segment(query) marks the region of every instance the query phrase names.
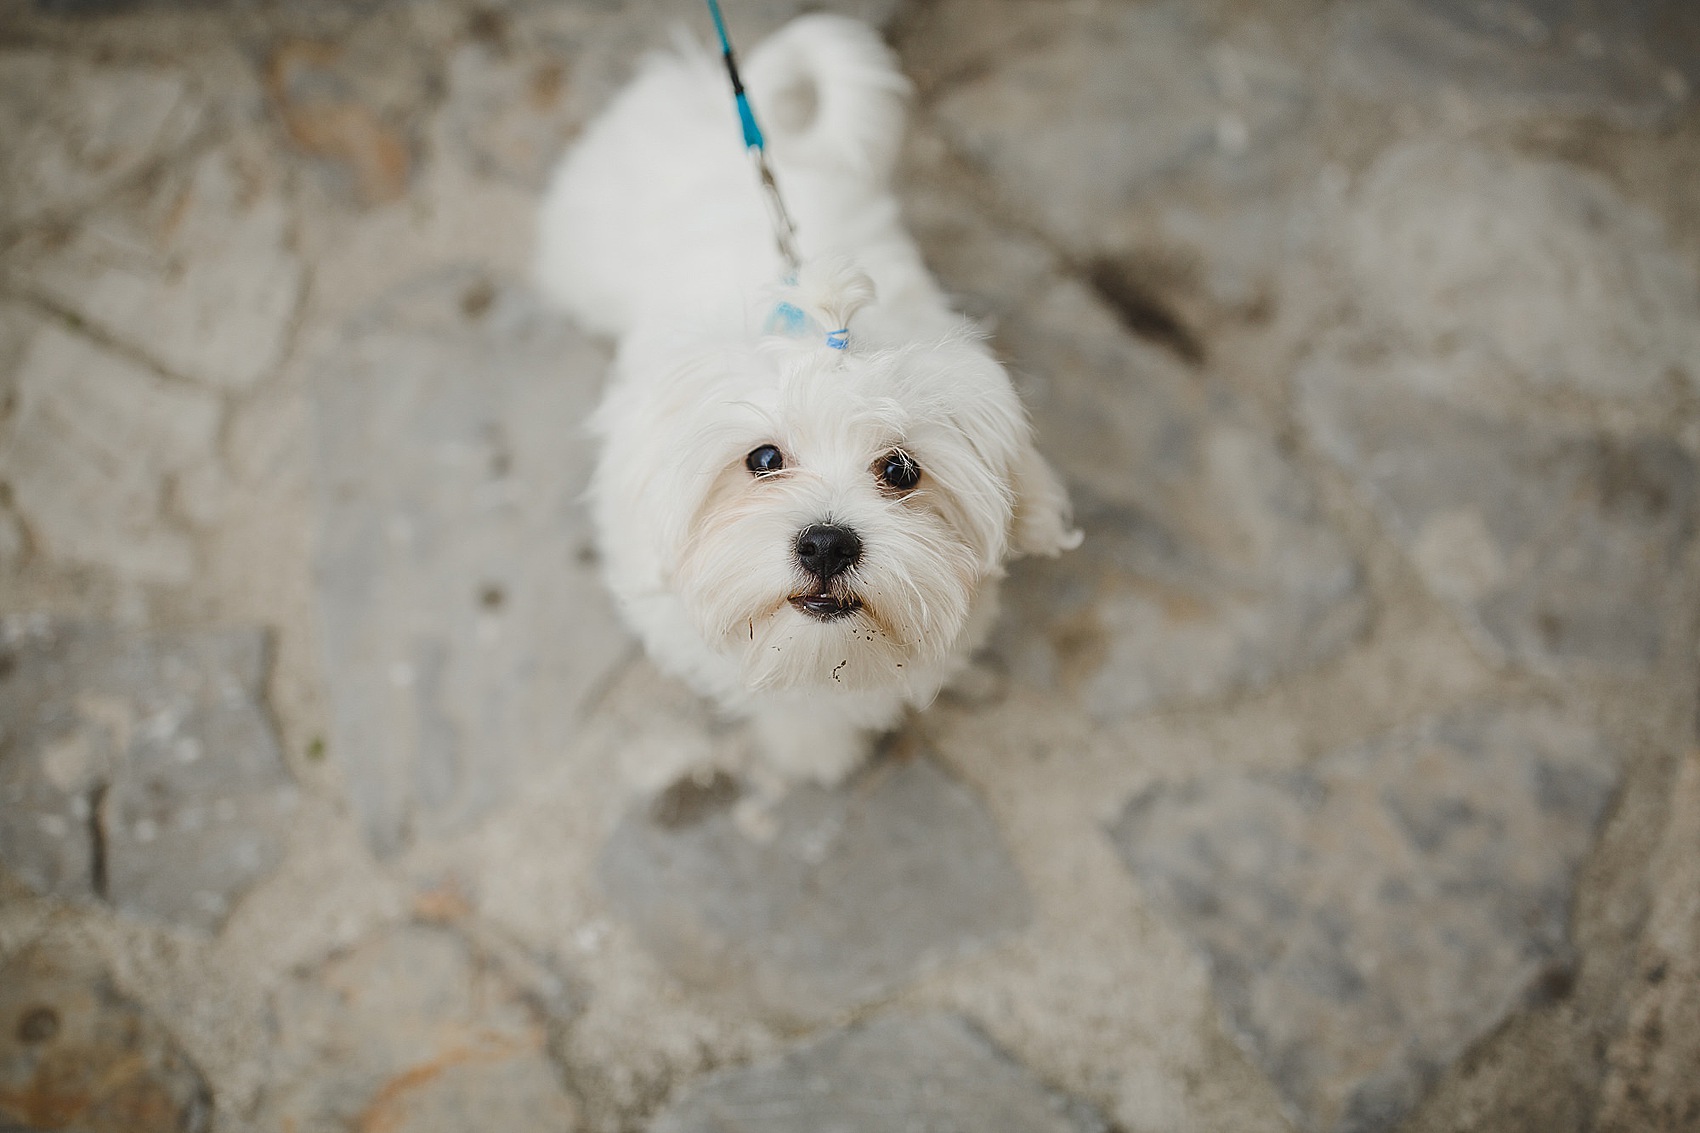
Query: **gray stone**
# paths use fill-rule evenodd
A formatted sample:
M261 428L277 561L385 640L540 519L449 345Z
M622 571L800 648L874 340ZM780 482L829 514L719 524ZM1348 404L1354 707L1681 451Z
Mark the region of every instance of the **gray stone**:
M19 364L27 349L40 320L30 309L11 299L0 299L0 396L10 397Z
M639 59L648 52L671 49L681 35L707 47L715 34L706 6L698 0L653 0L642 4L621 4L615 9L592 4L516 5L482 9L470 26L471 49L451 63L451 83L462 78L461 95L451 90L447 120L452 133L469 129L454 141L480 160L486 170L529 184L542 171L533 164L560 155L537 150L551 136L564 142L577 127L601 110L630 78ZM805 0L742 0L724 15L740 58L746 57L767 36L801 13L825 8L880 27L889 22L900 0L835 0L827 6ZM557 98L552 64L558 64L567 82ZM501 105L509 97L528 106ZM464 108L451 105L464 96Z
M1423 92L1460 91L1481 106L1517 113L1593 114L1630 127L1649 127L1668 120L1686 103L1700 74L1700 28L1684 0L1620 3L1609 0L1518 0L1489 4L1455 0L1373 0L1336 9L1334 69L1346 85L1371 97L1396 99Z
M289 246L291 219L276 185L279 175L265 157L238 146L215 151L88 216L71 231L27 241L10 257L12 278L169 371L215 388L246 389L273 370L282 356L304 281L303 266Z
M40 616L13 616L0 623L0 805L0 861L43 894L105 898L123 912L205 930L217 928L237 895L278 861L297 798L260 700L266 664L264 635L258 630L147 634L59 622Z
M40 322L26 309L15 303L0 301L0 408L0 416L15 409L18 399L16 384L19 364ZM0 573L11 573L22 564L29 552L29 540L17 512L13 489L0 472ZM0 454L0 471L8 467L9 462ZM0 442L7 438L4 426L0 424Z
M1645 875L1653 887L1653 902L1637 956L1636 979L1626 988L1627 1018L1605 1054L1605 1074L1593 1128L1608 1133L1692 1130L1700 1126L1700 1030L1693 1021L1700 1018L1700 749L1691 749L1683 756L1670 796L1671 821Z
M1111 719L1161 703L1212 697L1260 685L1335 654L1360 632L1369 612L1357 565L1341 538L1324 520L1309 486L1236 394L1123 328L1108 307L1075 281L1054 281L1000 321L996 344L1010 357L1036 424L1041 448L1070 482L1086 543L1059 559L1016 563L994 647L1017 678L1034 685L1077 691L1095 717Z
M557 51L517 49L493 38L464 44L455 49L447 64L448 99L443 111L447 139L470 168L483 175L494 175L533 189L541 188L548 172L568 141L583 125L582 119L567 106L572 74Z
M0 968L0 1130L75 1130L79 1133L205 1133L212 1125L213 1098L205 1080L174 1042L166 1026L116 990L106 970L76 949L41 943L23 951Z
M693 1084L649 1126L651 1133L876 1133L925 1130L929 1133L1100 1133L1108 1127L1086 1104L1048 1089L1028 1070L1009 1059L961 1017L940 1014L883 1016L799 1046L773 1062L717 1073Z
M98 567L121 579L181 585L192 577L196 553L186 533L173 527L161 512L171 477L206 459L212 451L220 416L218 400L210 393L163 379L142 366L56 324L36 323L15 375L16 413L0 427L0 469L41 553L66 562Z
M1160 296L1140 298L1108 266L1087 285L1059 276L1063 266L1040 243L1006 235L976 207L958 172L923 137L910 152L905 208L926 256L959 303L992 326L994 345L1010 366L1036 424L1041 449L1069 482L1086 543L1060 559L1015 562L993 648L1013 676L1032 687L1076 692L1099 719L1113 719L1160 703L1210 698L1254 687L1334 655L1363 629L1369 608L1355 560L1321 515L1310 488L1240 397L1196 367L1207 365L1207 346L1178 317L1164 324Z
M1652 213L1624 199L1603 177L1561 163L1535 161L1470 145L1422 142L1396 148L1377 161L1354 196L1343 234L1356 292L1400 324L1415 341L1433 350L1443 343L1481 348L1536 385L1618 398L1676 391L1700 380L1700 279L1694 266L1673 249L1671 236Z
M45 216L61 216L115 187L185 141L201 121L204 112L181 74L163 68L95 65L71 55L26 49L0 52L0 138L6 139L7 159L0 171L0 230Z
M980 164L1047 230L1072 246L1092 248L1108 222L1165 176L1209 161L1229 169L1292 130L1302 119L1306 101L1301 74L1285 63L1225 42L1211 42L1196 15L1183 5L1173 3L1084 9L1046 35L1036 37L944 95L935 110L942 133Z
M905 74L915 85L920 102L929 104L954 82L974 78L990 64L1025 49L1029 49L1065 27L1055 11L1014 0L938 0L922 5L905 5L900 18L889 29Z
M27 553L28 546L27 539L20 521L9 510L0 510L0 572L9 572L16 569L21 563Z
M407 34L394 20L356 21L333 43L317 39L281 39L270 52L264 64L269 106L294 150L306 156L327 190L352 204L371 206L393 203L405 197L416 168L413 128L420 107L430 100L423 50L409 50L396 41Z
M1020 878L981 802L926 759L883 761L835 791L802 786L772 807L772 836L757 842L734 821L729 782L700 785L702 797L682 803L677 785L650 811L626 815L604 848L597 872L610 902L659 961L678 978L698 987L738 996L770 1016L791 1021L816 1021L887 994L930 965L959 955L1026 924L1030 906Z
M367 836L380 852L393 851L408 838L462 826L508 796L530 771L546 769L573 738L588 700L632 648L605 601L596 573L583 494L593 454L584 425L602 377L606 354L520 292L494 285L475 272L454 271L405 287L351 325L322 367L314 393L319 508L318 591L332 713L331 754L341 763Z
M312 1066L313 1073L277 1090L265 1116L274 1128L353 1129L391 1133L458 1133L474 1129L570 1132L578 1127L577 1111L546 1054L551 1018L496 958L447 928L406 925L377 934L282 987L273 1000L279 1031L278 1064Z
M1582 662L1635 673L1655 661L1671 642L1669 612L1684 595L1683 555L1700 521L1700 475L1693 458L1671 440L1645 434L1618 437L1571 432L1525 420L1502 421L1456 407L1436 394L1472 372L1468 358L1427 359L1380 354L1354 358L1343 348L1327 347L1300 368L1301 413L1317 442L1366 493L1431 590L1452 605L1480 644L1495 653L1548 669Z
M14 410L17 404L16 381L19 362L23 356L38 325L38 320L26 309L15 303L0 300L0 405ZM28 551L28 540L19 517L15 514L15 501L9 485L0 488L0 572L11 572L21 564ZM0 468L6 463L0 459Z
M1058 269L1058 255L1039 238L994 224L975 203L971 194L978 176L961 168L943 139L920 124L912 126L900 161L897 179L904 221L922 250L925 263L948 293L952 306L994 332L1004 314L1019 309L1029 296L1051 284Z
M1296 772L1233 775L1154 789L1132 801L1111 832L1119 850L1154 902L1203 952L1232 1033L1272 1077L1303 1129L1340 1131L1392 1130L1444 1068L1530 996L1568 980L1572 958L1567 932L1576 874L1617 781L1616 758L1593 728L1552 709L1480 707L1328 756Z

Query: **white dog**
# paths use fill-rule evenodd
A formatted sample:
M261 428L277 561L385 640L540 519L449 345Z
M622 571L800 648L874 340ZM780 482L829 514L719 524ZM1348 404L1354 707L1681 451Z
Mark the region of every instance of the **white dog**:
M787 202L796 220L803 265L795 281L786 276L719 59L697 48L651 57L559 165L542 206L538 275L545 292L588 327L618 340L613 376L593 423L602 445L591 491L606 584L656 664L756 726L764 758L784 779L835 782L860 761L873 734L896 725L906 706L925 706L985 639L1007 557L1056 553L1079 544L1062 483L1033 447L1030 427L1007 376L966 321L951 311L903 228L889 181L902 129L907 85L876 33L849 19L817 14L794 21L754 50L743 73Z

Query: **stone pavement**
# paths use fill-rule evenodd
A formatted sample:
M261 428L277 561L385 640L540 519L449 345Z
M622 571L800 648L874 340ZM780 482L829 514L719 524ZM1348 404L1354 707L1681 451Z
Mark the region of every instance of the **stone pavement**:
M673 24L704 32L698 1L173 4L165 0L0 0L0 1129L103 1131L1121 1131L1700 1131L1700 11L1681 0L1154 0L860 0L839 5L881 25L917 86L901 199L930 263L1011 363L1046 450L1070 480L1088 542L1064 559L1014 565L1006 614L980 665L839 790L799 789L752 823L741 773L750 741L644 662L606 608L580 497L606 347L542 308L525 284L534 204L552 158ZM745 45L805 6L798 0L732 0L727 15Z

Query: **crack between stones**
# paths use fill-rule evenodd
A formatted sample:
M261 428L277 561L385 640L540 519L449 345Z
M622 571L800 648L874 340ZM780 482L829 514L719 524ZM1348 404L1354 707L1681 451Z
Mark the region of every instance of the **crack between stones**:
M101 783L92 788L87 796L89 809L87 824L91 855L90 876L91 889L96 898L104 902L109 900L108 851L103 812L104 800L109 788L107 784Z
M219 399L221 414L228 399L226 392L168 369L148 354L131 346L73 310L27 286L16 290L8 290L8 297L34 307L43 315L74 336L80 337L108 352L145 370L156 378L173 386L210 394Z
M1205 360L1204 346L1196 334L1152 289L1140 282L1126 266L1109 257L1099 257L1081 265L1084 278L1098 296L1112 308L1124 328L1138 337L1169 350L1190 365L1201 366Z

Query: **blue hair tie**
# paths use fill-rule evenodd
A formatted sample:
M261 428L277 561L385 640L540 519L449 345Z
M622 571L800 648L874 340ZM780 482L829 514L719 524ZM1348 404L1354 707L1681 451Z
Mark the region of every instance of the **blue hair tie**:
M807 329L808 317L803 310L788 302L782 301L775 306L764 333L785 335L791 337L801 337Z
M804 338L823 333L820 325L803 310L790 302L780 301L773 310L764 329L764 333L796 338ZM824 342L828 348L839 351L848 350L849 332L847 327L824 332Z

